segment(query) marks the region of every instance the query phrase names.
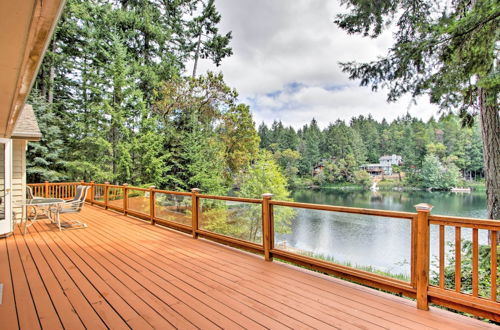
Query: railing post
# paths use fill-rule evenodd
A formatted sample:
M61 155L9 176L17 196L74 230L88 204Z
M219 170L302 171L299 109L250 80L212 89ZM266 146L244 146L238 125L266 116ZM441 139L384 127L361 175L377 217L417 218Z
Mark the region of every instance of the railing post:
M107 211L108 207L109 193L109 182L105 182L104 191L104 200L105 208Z
M46 181L44 183L45 195L44 193L45 197L45 198L49 198L50 197L49 192L49 183L50 182Z
M95 183L96 182L92 181L90 183L91 186L90 191L90 202L92 206L94 201L95 195Z
M198 238L198 234L197 232L199 228L199 199L198 195L201 190L197 188L193 188L192 191L192 234L193 238Z
M417 212L417 243L416 241L417 250L415 255L416 259L416 272L415 276L416 282L416 288L417 308L423 310L429 310L428 301L429 271L430 246L429 231L429 215L433 206L422 202L421 204L415 205Z
M149 188L149 192L150 210L150 221L151 225L155 225L155 218L154 220L155 214L155 186L150 186Z
M123 214L126 215L127 215L128 205L128 184L124 183L123 186Z
M262 226L264 255L265 261L272 261L273 259L272 255L270 251L273 247L272 241L273 241L273 234L272 211L272 207L269 202L272 198L273 194L269 193L266 193L262 195L263 200L262 205Z

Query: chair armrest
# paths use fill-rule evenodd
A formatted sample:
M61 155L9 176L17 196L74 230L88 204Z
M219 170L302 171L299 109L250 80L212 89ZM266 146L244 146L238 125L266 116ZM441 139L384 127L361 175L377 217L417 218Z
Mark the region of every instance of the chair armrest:
M79 206L83 203L80 201L68 201L70 202L59 203L54 205L49 208L52 210L59 210L67 208L74 208Z

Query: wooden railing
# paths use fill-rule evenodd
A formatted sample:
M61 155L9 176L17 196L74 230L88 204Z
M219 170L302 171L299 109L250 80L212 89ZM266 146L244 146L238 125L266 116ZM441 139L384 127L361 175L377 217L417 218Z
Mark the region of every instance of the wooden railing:
M300 203L272 200L272 194L265 194L259 199L207 195L201 194L199 189L194 189L190 192L180 192L155 189L155 187L142 188L125 185L99 184L92 182L50 183L46 182L41 184L30 184L36 196L63 198L72 198L78 185L91 185L86 202L129 215L147 220L152 224L158 224L189 233L195 238L202 237L228 245L264 255L265 260L271 261L275 258L333 275L358 283L416 299L418 309L428 310L429 302L500 322L500 307L498 287L498 254L497 233L500 229L500 221L458 217L431 215L432 206L427 204L416 205L416 212L400 212L370 209ZM405 281L305 255L297 251L290 251L275 244L275 223L276 207L356 214L363 216L374 216L386 219L401 219L411 226L410 281ZM215 219L237 217L237 213L210 214L210 203L225 203L230 206L238 205L249 208L256 216L251 220L258 224L252 239L247 239L233 235L224 234L208 226L206 218ZM471 238L472 259L470 263L472 278L471 292L465 292L462 283L466 280L464 267L469 267L462 252L464 244L463 233L466 229L471 231ZM430 284L430 234L432 226L437 226L439 244L436 269L438 281L435 285ZM480 264L485 262L479 252L480 248L489 250L489 279L480 273ZM489 246L481 246L479 242L479 231L487 231L489 239ZM447 228L452 228L454 246L447 250ZM450 254L455 258L454 265L450 265L446 258ZM485 283L490 285L487 291L484 287ZM449 287L451 275L453 287ZM454 273L449 274L450 266Z
M75 194L77 185L81 183L77 182L61 183L51 183L47 182L41 183L29 184L33 191L34 196L38 197L51 198L51 197L56 198L68 199L72 198Z

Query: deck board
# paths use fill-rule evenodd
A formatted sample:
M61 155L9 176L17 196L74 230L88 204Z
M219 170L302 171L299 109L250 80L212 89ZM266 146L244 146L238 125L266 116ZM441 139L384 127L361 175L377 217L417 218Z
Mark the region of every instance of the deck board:
M0 281L4 286L3 302L0 306L1 329L72 328L104 329L191 328L215 329L220 328L269 329L329 329L432 328L439 329L496 328L493 325L435 308L428 312L417 310L413 301L278 262L265 262L262 257L200 239L196 241L189 236L96 207L86 206L82 212L68 217L88 224L89 228L59 232L52 224L42 221L29 228L28 234L23 236L17 231L15 236L0 240Z

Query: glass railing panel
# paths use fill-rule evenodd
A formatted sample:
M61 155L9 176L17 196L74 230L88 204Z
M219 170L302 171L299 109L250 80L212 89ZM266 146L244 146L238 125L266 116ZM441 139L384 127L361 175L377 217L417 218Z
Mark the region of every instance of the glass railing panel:
M200 229L259 244L262 244L262 205L251 203L200 198L200 206L201 210L199 224Z
M275 240L275 248L318 259L355 268L377 274L410 282L411 270L411 220L367 215L295 208L280 206L274 206ZM288 210L295 210L292 214L287 214Z
M110 186L112 187L108 187L108 206L110 206L116 209L123 209L124 201L123 202L124 196L124 191L123 187L118 187Z
M93 198L94 196L94 201L103 202L104 204L105 189L105 185L101 184L95 184L94 187L94 191Z
M146 190L147 191L130 188L127 189L128 193L128 210L148 215L150 214L150 192Z
M165 193L161 193L155 192L155 217L169 221L189 226L193 225L192 224L192 200L191 196L172 194Z

